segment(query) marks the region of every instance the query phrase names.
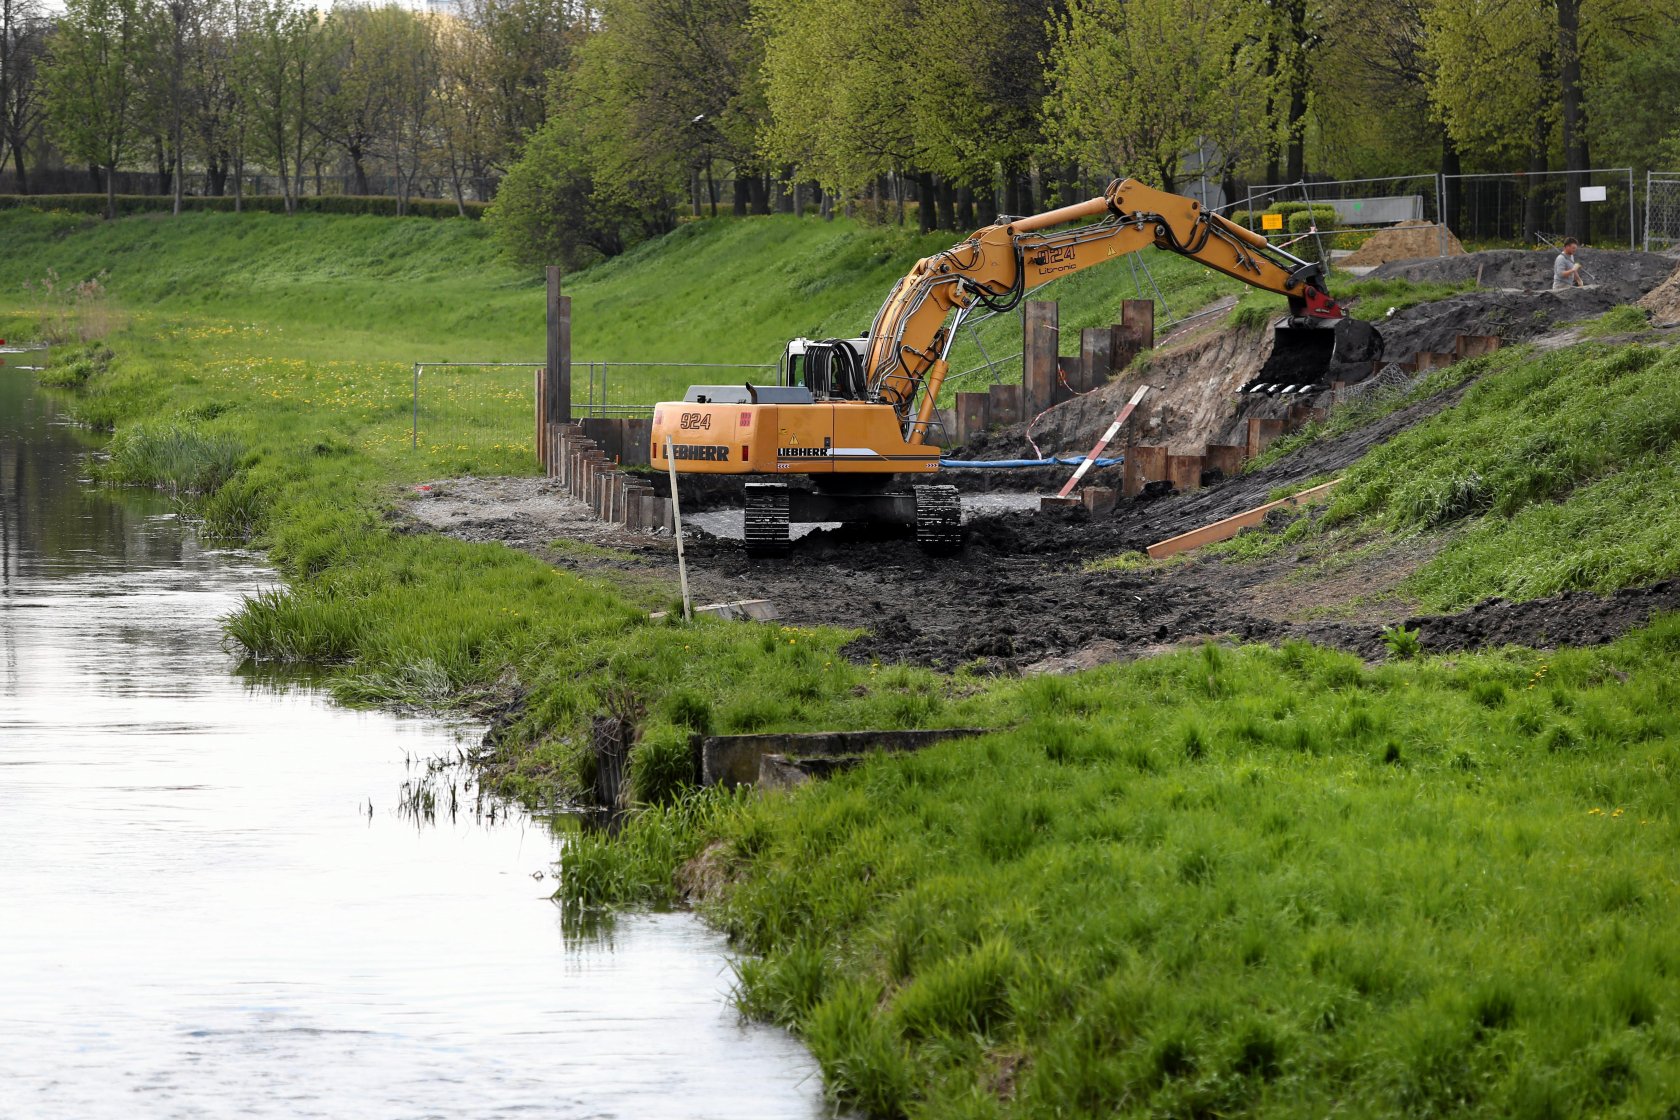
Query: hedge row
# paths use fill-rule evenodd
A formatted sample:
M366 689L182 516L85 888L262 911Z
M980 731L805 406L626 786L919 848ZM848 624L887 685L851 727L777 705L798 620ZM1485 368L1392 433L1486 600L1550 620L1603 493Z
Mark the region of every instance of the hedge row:
M1304 233L1314 223L1320 228L1333 227L1336 222L1336 213L1333 207L1321 204L1311 205L1305 202L1276 202L1264 209L1254 211L1242 209L1232 211L1228 216L1230 220L1247 228L1259 230L1261 214L1283 215L1285 228L1292 233Z
M390 196L305 195L295 199L298 212L398 216L398 199ZM107 201L105 194L10 195L0 193L0 208L21 207L104 215ZM173 211L173 197L166 195L118 195L115 202L119 215ZM435 218L452 218L460 215L454 200L410 199L408 205L408 216ZM235 208L235 198L229 197L186 196L182 200L182 210L232 212ZM241 202L244 210L285 213L285 200L281 195L246 195ZM482 217L486 203L466 202L466 218L475 219Z

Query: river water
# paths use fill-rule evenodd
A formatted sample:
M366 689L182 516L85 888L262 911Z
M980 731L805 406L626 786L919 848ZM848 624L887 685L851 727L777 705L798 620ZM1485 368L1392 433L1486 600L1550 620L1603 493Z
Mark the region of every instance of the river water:
M825 1115L813 1061L788 1034L742 1024L726 1000L730 977L724 942L687 914L634 914L578 934L549 898L559 842L553 829L517 811L420 823L398 811L399 791L428 759L454 755L475 728L337 707L306 685L240 678L216 624L248 592L274 582L257 558L204 549L164 503L87 486L87 443L25 372L0 368L0 1118L198 1117L812 1117Z

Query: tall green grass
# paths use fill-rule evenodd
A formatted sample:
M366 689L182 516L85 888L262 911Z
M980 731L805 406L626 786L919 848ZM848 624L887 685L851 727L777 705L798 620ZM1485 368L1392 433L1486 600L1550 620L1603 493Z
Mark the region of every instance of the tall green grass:
M1680 493L1673 484L1680 427L1680 351L1654 347L1585 345L1544 354L1494 358L1491 372L1468 391L1461 403L1375 449L1349 471L1328 512L1326 523L1368 522L1398 533L1464 527L1458 538L1410 581L1410 588L1434 605L1450 607L1493 594L1525 599L1573 589L1608 591L1680 572L1680 548L1670 530L1680 516Z
M1005 689L1016 730L876 762L792 796L698 805L687 818L658 813L633 821L618 841L583 836L570 847L560 889L572 903L672 897L677 869L698 852L721 889L705 906L752 958L739 969L741 1007L800 1031L839 1099L883 1116L1467 1116L1663 1115L1680 1097L1680 949L1666 933L1680 917L1675 839L1680 797L1668 776L1680 762L1671 662L1680 649L1680 618L1603 650L1543 654L1511 652L1365 668L1357 659L1297 644L1236 650L1214 647L1071 678L1039 678Z

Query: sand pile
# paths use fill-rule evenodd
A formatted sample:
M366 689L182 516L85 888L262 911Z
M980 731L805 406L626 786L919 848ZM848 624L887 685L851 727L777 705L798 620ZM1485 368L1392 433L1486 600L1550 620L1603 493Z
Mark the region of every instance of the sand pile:
M1651 313L1652 322L1659 327L1680 324L1680 268L1679 267L1661 284L1638 301L1638 305Z
M1377 231L1358 249L1348 256L1337 261L1338 266L1376 266L1391 261L1437 256L1440 251L1440 238L1439 227L1433 223L1414 221ZM1465 251L1461 243L1449 230L1447 235L1448 255L1462 255Z

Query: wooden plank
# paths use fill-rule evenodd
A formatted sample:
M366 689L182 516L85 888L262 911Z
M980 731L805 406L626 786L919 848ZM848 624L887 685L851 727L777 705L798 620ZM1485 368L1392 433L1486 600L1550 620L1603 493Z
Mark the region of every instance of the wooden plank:
M1167 477L1167 447L1163 445L1135 445L1127 449L1123 471L1123 496L1136 497L1147 483L1163 480Z
M1202 455L1174 455L1169 453L1167 460L1167 477L1172 483L1175 491L1182 493L1192 492L1201 489L1201 477L1204 463Z
M1014 425L1022 420L1022 386L1017 384L1000 384L989 387L989 413L992 421L1001 426Z
M1152 559L1160 559L1233 537L1243 529L1260 524L1271 510L1287 506L1305 505L1327 494L1340 480L1336 479L1283 499L1265 504L1177 536L1149 545L1146 551Z
M1052 404L1058 381L1059 308L1057 303L1050 301L1029 301L1024 304L1024 358L1023 419L1032 419Z

